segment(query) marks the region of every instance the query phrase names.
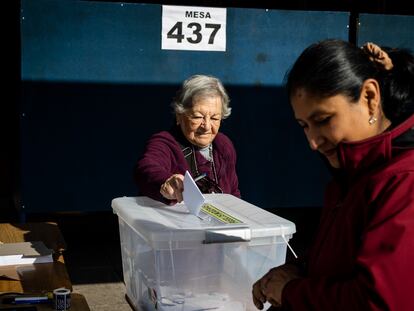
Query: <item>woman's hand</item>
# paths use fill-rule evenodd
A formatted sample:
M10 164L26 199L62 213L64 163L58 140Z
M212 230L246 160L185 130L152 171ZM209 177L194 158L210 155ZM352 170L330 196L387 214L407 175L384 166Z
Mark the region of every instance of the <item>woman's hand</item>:
M180 174L175 174L170 177L161 185L160 190L161 195L167 199L179 202L183 202L183 194L182 196L183 188L183 184L184 176Z
M288 282L292 280L300 277L298 267L292 264L286 264L272 269L267 273L253 285L252 293L253 295L253 301L256 307L261 310L263 309L263 304L267 301L276 307L281 305L282 296L282 292L284 287Z

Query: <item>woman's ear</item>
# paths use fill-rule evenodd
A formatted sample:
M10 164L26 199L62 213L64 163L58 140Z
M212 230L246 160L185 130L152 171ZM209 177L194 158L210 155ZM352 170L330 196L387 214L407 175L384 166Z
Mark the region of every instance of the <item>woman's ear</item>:
M366 103L368 110L370 116L379 118L378 117L382 109L381 104L381 97L379 83L374 79L369 79L365 80L362 86L361 93L361 99L362 99L364 103Z
M175 115L176 117L176 125L180 125L181 121L181 114L176 113Z

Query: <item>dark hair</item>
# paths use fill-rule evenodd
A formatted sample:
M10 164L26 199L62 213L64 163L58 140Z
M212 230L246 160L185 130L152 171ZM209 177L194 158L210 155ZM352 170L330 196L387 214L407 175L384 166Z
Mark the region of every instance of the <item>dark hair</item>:
M328 39L313 44L304 50L294 64L287 76L287 89L289 97L300 87L312 94L323 98L341 94L349 97L352 103L359 100L362 84L366 79L373 78L377 80L380 86L383 110L387 118L394 122L399 123L414 113L414 56L407 50L386 48L382 48L390 57L394 66L391 70L386 70L369 59L368 55L361 49L345 41L332 39Z

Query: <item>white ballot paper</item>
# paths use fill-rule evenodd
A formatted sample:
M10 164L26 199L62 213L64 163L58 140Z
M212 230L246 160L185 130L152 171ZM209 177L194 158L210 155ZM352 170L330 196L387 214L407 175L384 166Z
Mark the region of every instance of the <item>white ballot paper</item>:
M184 202L188 209L190 213L196 215L194 216L199 216L199 213L201 208L205 201L205 198L199 189L192 177L188 171L186 171L184 178L184 185L183 198Z

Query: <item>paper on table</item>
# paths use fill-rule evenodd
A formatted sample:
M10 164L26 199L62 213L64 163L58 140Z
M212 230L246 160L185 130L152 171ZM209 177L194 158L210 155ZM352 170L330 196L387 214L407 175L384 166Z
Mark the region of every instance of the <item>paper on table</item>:
M52 255L53 251L47 248L42 241L34 241L32 242L6 243L0 245L0 266L14 265L23 264L44 263L53 262L53 258Z
M184 177L184 187L183 196L184 202L188 209L190 213L195 215L198 216L201 208L205 201L205 198L199 189L195 182L187 170Z

